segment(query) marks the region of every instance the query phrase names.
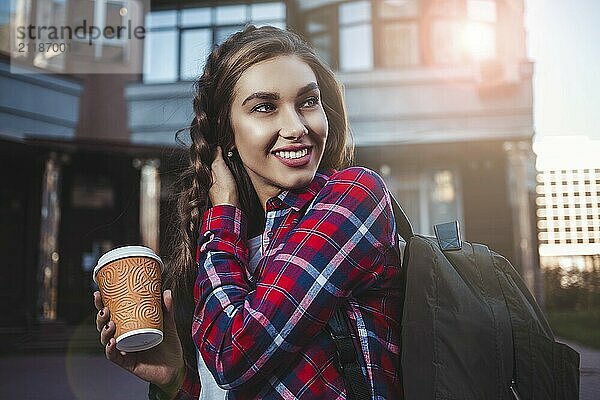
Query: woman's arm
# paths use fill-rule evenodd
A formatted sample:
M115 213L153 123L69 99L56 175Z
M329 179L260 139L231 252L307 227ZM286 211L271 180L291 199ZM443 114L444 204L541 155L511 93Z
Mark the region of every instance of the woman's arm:
M245 243L246 222L242 211L235 207L224 205L211 208L205 213L198 256L199 271L195 286L196 309L192 327L194 341L219 384L226 388L236 388L252 380L265 378L277 367L289 364L312 338L321 331L342 299L371 286L383 272L381 260L388 247L395 244L390 223L393 219L388 193L381 178L365 168L351 168L334 174L318 194L312 206L273 254L263 254L264 271L254 290L247 281L245 271L248 253Z
M149 399L154 400L172 399L183 400L198 398L200 390L200 384L197 371L186 367L184 361L181 345L176 329L173 311L173 302L171 290L164 290L163 295L163 328L164 338L159 346L140 352L125 353L120 351L116 348L115 331L115 324L110 318L110 310L104 306L99 290L93 293L94 304L98 311L96 318L96 326L100 334L100 341L105 347L105 352L107 359L142 379L150 383Z

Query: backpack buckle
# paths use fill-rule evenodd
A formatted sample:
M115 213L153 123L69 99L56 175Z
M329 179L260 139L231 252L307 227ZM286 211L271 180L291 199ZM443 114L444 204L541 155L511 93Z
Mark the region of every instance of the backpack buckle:
M460 235L459 224L457 220L455 221L439 224L434 225L434 229L437 240L441 250L446 251L460 250L462 247L462 243Z

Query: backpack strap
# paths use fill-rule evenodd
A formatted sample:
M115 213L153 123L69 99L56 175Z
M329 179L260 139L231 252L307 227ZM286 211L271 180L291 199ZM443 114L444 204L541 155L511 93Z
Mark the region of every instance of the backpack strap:
M347 400L366 400L371 399L371 391L358 361L357 352L350 334L348 324L348 317L341 308L337 308L334 314L328 323L328 330L335 344L337 351L339 364L347 391Z
M407 216L391 192L388 192L390 196L394 217L396 224L398 234L408 243L410 239L414 236L414 232L411 224Z

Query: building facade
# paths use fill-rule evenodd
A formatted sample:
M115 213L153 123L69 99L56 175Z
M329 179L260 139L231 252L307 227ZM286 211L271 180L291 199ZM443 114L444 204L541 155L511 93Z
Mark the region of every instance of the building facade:
M532 101L532 63L526 59L522 0L387 0L183 1L173 2L156 0L146 12L141 74L85 75L35 75L26 79L7 71L8 57L3 58L1 129L8 147L37 154L37 165L30 167L36 200L27 206L33 233L27 248L36 248L24 267L15 266L24 287L35 281L24 308L31 318L82 320L90 308L76 305L90 297L89 270L103 250L121 244L148 243L168 258L169 223L172 210L171 185L181 164L182 148L175 140L175 132L192 122L192 82L199 74L210 48L246 24L285 26L301 34L316 47L321 57L333 67L344 86L350 123L356 147L356 163L378 171L406 210L417 232L430 234L435 223L459 219L465 239L485 243L511 260L534 292L541 294L535 224L535 158L531 148L533 132ZM37 79L54 88L67 86L68 107L52 93L48 106L69 108L38 117L36 90L20 104L5 94L4 85L31 85L30 79ZM39 125L53 122L66 124L57 131Z
M552 136L536 142L537 164L537 217L540 263L543 270L552 270L560 274L560 289L576 286L596 295L600 290L598 275L600 271L600 164L597 155L600 150L600 141L581 136ZM585 275L589 279L581 279Z

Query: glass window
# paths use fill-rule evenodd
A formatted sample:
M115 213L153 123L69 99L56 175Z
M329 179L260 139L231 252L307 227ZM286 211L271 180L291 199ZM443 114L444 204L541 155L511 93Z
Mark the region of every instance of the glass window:
M181 79L186 80L192 80L197 78L201 73L212 44L212 33L210 29L196 29L183 31L181 37L181 49L182 55L181 59L180 74Z
M16 0L8 0L10 1L6 1L0 2L0 25L8 25L10 22L10 18L11 12L15 10L14 4Z
M495 24L497 17L496 2L493 0L467 0L467 16L469 21L464 28L464 46L470 58L477 60L484 60L496 57L496 28Z
M243 29L243 26L238 26L220 27L216 29L215 43L218 44L222 43L225 40L231 35L234 33L239 31Z
M429 199L429 212L431 225L452 221L458 219L458 213L455 176L452 171L446 170L432 172L430 176L431 188Z
M338 69L337 58L337 7L334 5L329 5L314 12L309 12L304 16L305 30L311 43L315 48L319 57L334 69Z
M446 18L457 18L463 16L464 4L464 0L431 0L428 7L427 14L431 16L434 16Z
M171 10L169 11L159 11L148 13L146 16L146 29L157 28L171 28L177 25L177 14L175 10Z
M466 50L473 59L478 60L482 60L494 58L496 55L496 40L495 25L477 22L469 22L465 28L463 33L464 37L463 39Z
M247 5L230 5L228 6L220 6L216 7L216 24L237 24L242 23L246 21L246 15Z
M373 40L371 22L371 3L366 1L353 2L340 4L338 9L339 15L339 69L345 71L369 70L373 68Z
M144 54L144 63L143 68L145 81L150 82L167 82L177 80L177 42L178 38L177 31L174 30L170 31L164 31L150 32L146 34Z
M340 29L340 69L344 71L369 70L373 68L372 34L370 25L358 25L354 26L344 27Z
M284 3L260 3L258 4L253 4L250 6L251 14L251 20L254 21L279 20L285 20L286 16L286 11Z
M11 14L15 10L14 5L14 0L8 1L0 2L0 51L5 53L9 53L10 51L9 32L10 28Z
M339 21L340 25L345 25L355 23L366 22L370 22L371 10L371 6L370 2L366 1L357 1L353 2L340 4L339 11Z
M65 26L67 19L67 10L65 2L57 2L47 1L45 2L38 2L32 7L31 3L26 5L27 2L18 2L13 5L17 7L16 11L23 11L27 10L27 13L33 13L19 16L15 14L15 18L23 17L35 19L36 26L52 26L56 27ZM48 51L42 52L36 51L29 55L33 57L32 61L34 66L45 69L57 71L62 71L65 69L66 57L66 53ZM52 36L49 31L41 31L40 35L36 36L37 40L32 40L30 44L48 42L52 43L57 41L52 39ZM90 46L86 44L88 48L96 46L100 40L94 40L94 46ZM102 7L101 12L106 14L106 7ZM72 49L77 50L73 45Z
M379 16L385 19L394 18L416 18L419 14L419 2L416 0L383 0L380 4L379 11Z
M211 16L212 8L194 8L192 9L185 9L181 11L181 25L185 27L196 26L205 26L211 24Z
M480 61L496 57L496 0L432 0L427 10L427 15L431 16L428 25L428 47L425 51L428 63L441 65L458 64L473 60Z
M421 223L423 219L421 216L421 190L420 179L418 173L406 173L386 180L391 192L392 192L413 225L413 229L417 232L424 232L421 227Z
M415 23L387 23L382 27L381 38L381 53L382 67L389 67L413 65L419 64L420 60L420 55L418 31L418 25Z
M462 43L463 37L462 38L464 26L459 21L448 19L438 19L431 22L430 33L431 63L435 64L439 64L443 65L459 63L464 60L464 48Z
M322 33L324 34L313 35L311 40L312 44L315 48L319 57L326 63L333 68L335 60L333 58L333 41L332 36L326 33Z
M458 185L456 173L451 170L436 170L430 171L395 174L386 179L391 191L395 195L412 224L416 232L433 235L433 225L450 221L458 220L462 223L461 201L458 195Z
M105 24L111 26L116 26L123 25L124 20L127 21L121 14L121 10L125 7L125 4L121 2L114 3L112 2L107 2L106 7Z
M496 22L497 18L496 2L493 0L467 0L467 14L469 19L476 21L492 23Z
M209 7L186 8L179 10L158 11L149 13L146 18L147 31L144 52L144 80L148 82L164 82L175 81L179 79L190 80L196 79L200 74L209 53L215 44L220 43L233 33L242 29L247 23L254 23L258 26L269 25L285 28L285 18L286 14L285 3L281 2L257 3L247 2L251 4L244 4ZM256 23L253 18L257 19Z

